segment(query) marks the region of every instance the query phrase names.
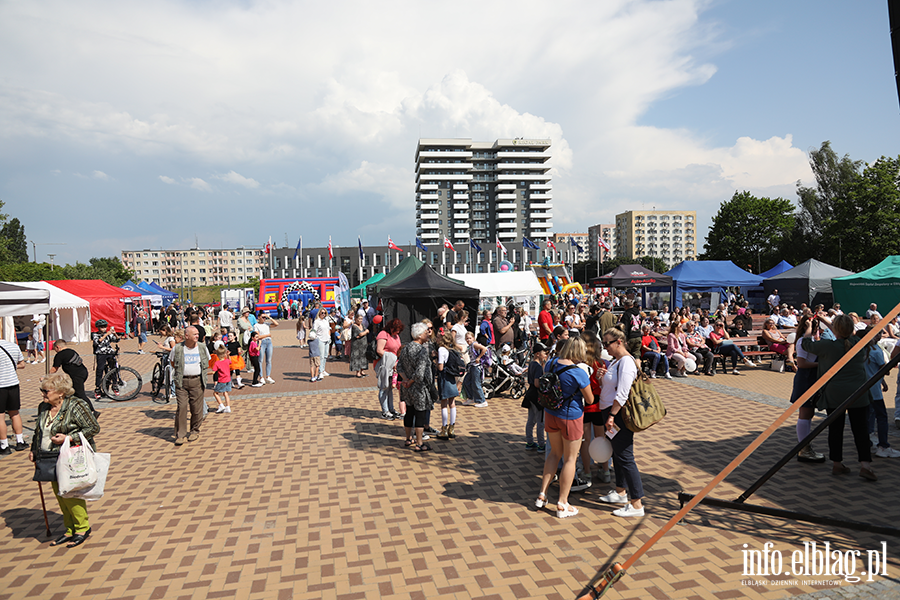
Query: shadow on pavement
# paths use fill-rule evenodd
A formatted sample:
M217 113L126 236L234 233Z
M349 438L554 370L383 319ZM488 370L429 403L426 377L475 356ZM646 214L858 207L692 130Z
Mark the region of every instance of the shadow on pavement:
M24 539L30 538L43 542L48 541L53 538L48 538L42 510L27 508L6 509L0 513L14 538ZM51 531L54 535L64 533L64 526L62 515L53 510L58 510L58 506L49 483L47 483L44 492L45 498L48 508L48 517ZM33 483L35 496L39 494L37 483Z

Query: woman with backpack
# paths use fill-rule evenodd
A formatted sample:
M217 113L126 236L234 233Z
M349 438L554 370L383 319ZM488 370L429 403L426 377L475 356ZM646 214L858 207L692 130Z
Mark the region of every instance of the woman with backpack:
M439 377L438 390L441 404L442 427L438 435L438 439L449 439L455 437L454 431L457 411L455 401L458 395L457 378L463 376L464 363L456 342L456 336L454 330L448 330L438 340L438 367Z
M580 338L573 338L560 345L556 358L550 359L546 364L540 381L542 390L546 387L553 387L563 402L553 409L544 404L545 431L551 446L544 465L541 489L535 502L536 508L541 508L548 504L546 492L555 474L561 457L564 463L559 474L559 494L556 513L558 518L566 518L578 514L578 510L568 504L568 496L576 475L576 464L583 436L583 404L592 404L594 400L588 373L576 366L586 361L586 346Z

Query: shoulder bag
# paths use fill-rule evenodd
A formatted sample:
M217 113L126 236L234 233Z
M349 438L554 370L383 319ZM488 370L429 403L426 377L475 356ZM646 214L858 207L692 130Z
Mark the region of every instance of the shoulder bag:
M662 420L667 413L661 398L645 373L640 372L632 384L626 404L622 407L622 417L627 428L635 433L643 431ZM621 369L618 375L621 376Z

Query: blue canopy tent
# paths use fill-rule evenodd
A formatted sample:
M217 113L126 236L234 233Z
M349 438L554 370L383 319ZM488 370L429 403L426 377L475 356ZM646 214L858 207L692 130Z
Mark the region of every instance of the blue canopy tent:
M150 293L145 290L134 283L130 280L129 280L120 287L123 289L143 295Z
M738 267L732 261L684 261L664 274L672 277L673 281L672 292L672 302L675 307L681 307L683 303L683 293L717 293L724 297L726 287L760 286L763 278L757 275L752 274ZM658 291L665 291L665 288L657 288Z
M163 306L166 306L178 298L178 294L167 290L152 281L142 281L139 285L144 288L152 291L153 294L161 295Z
M792 265L783 260L781 262L771 269L764 272L759 275L762 279L766 279L778 275L794 268Z

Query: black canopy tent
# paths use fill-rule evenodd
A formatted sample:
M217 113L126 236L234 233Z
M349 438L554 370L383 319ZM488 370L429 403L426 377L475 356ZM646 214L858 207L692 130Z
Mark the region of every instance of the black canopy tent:
M445 303L452 307L457 300L462 300L469 315L468 329L472 330L478 319L479 290L465 286L439 274L430 265L425 265L408 277L392 285L380 289L379 293L386 322L398 317L406 326L400 337L404 343L410 340L410 325L424 318L435 318L438 308Z
M798 307L802 303L813 305L821 303L828 307L833 304L832 278L847 276L854 273L811 259L800 265L764 280L763 285L765 296L769 296L774 289L778 289L781 302Z
M671 276L656 273L638 264L621 265L605 275L590 280L591 285L597 287L624 288L659 287L671 287L673 281Z

